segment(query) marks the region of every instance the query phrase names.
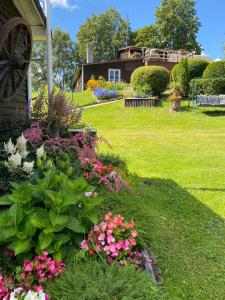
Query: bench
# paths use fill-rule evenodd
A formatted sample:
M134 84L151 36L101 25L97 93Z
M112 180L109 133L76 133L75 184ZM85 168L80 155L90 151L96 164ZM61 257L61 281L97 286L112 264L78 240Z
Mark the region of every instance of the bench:
M196 103L198 106L207 107L225 107L225 95L209 95L211 96L203 95L197 95L196 99Z
M141 98L137 97L135 99L135 97L133 98L126 98L125 101L125 106L128 107L136 107L134 108L143 106L146 107L151 107L155 106L158 100L158 97Z

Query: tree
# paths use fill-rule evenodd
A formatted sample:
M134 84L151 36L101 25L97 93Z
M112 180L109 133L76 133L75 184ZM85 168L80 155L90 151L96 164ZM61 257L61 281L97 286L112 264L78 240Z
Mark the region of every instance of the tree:
M155 24L151 24L151 25L146 26L137 30L135 33L135 38L134 38L136 46L140 47L159 48L160 48L162 44L159 38L157 27Z
M114 59L116 55L118 49L129 44L130 36L130 28L128 20L123 19L119 12L113 8L109 8L106 12L98 15L94 14L89 18L87 18L86 22L82 25L81 25L77 34L77 42L76 44L77 58L80 63L86 62L86 51L88 43L92 43L94 50L94 61L100 61Z
M69 33L61 31L58 27L53 31L52 40L53 67L54 84L63 89L69 89L72 85L72 80L76 64L75 47L74 43L71 39ZM32 65L33 81L33 86L35 90L39 89L43 84L47 82L47 66L46 49L46 45L42 43L38 43L34 45L33 56L35 59Z
M196 38L199 28L201 24L195 10L195 1L191 0L162 0L161 5L157 8L155 13L156 17L156 24L160 39L164 48L174 49L172 50L184 49L187 51L194 51L198 54L202 53L201 52L201 47Z

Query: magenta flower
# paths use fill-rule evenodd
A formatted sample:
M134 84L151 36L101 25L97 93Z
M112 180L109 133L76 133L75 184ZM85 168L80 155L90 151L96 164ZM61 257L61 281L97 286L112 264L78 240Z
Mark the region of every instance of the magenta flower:
M81 249L85 249L88 248L88 241L87 240L83 240L81 243Z
M33 264L27 260L25 260L23 264L23 268L25 272L31 272L33 269Z

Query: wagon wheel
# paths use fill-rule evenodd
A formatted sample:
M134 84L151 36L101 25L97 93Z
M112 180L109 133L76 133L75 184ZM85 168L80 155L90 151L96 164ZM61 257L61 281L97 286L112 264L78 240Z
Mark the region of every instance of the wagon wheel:
M20 89L24 82L26 78L29 65L31 59L32 49L32 35L31 30L29 24L25 20L21 18L15 17L6 22L0 29L0 101L4 101L11 100L17 93Z

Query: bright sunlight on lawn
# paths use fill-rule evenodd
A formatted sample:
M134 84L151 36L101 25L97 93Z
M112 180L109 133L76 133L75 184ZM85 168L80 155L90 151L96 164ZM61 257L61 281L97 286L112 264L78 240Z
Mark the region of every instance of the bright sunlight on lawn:
M132 195L114 195L107 205L127 216L134 216L140 228L143 232L144 241L150 244L156 256L161 269L169 299L213 299L224 299L225 269L224 263L225 259L225 225L224 220L225 214L224 185L225 163L225 112L221 109L216 112L211 109L187 109L185 103L180 113L173 113L167 104L150 109L142 108L124 108L123 101L85 110L83 120L97 128L99 135L105 137L112 147L111 151L106 145L101 145L101 151L116 153L127 160L129 170L137 175L133 185L137 186Z

